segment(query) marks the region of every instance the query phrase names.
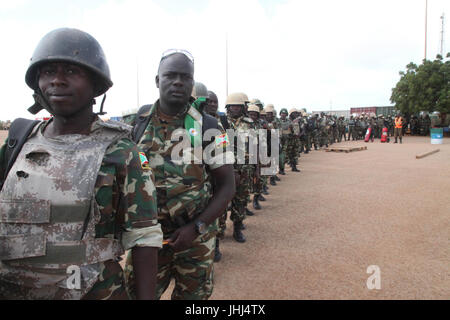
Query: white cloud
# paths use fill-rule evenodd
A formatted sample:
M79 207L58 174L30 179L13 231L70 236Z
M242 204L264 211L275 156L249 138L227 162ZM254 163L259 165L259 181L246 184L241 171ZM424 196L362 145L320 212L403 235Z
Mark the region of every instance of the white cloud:
M388 105L392 88L398 80L398 73L411 61L420 63L424 53L424 0L368 1L355 0L275 1L268 7L255 0L210 0L205 7L175 13L149 0L111 0L94 3L95 7L77 6L77 2L68 5L71 13L64 20L66 26L79 28L90 33L101 43L109 62L114 85L108 93L105 106L110 116L121 115L123 111L137 106L136 66L139 65L139 104L152 103L159 97L154 81L161 53L167 48L183 48L191 51L195 58L196 71L195 78L217 93L222 111L225 100L225 37L228 33L229 61L229 92L244 91L251 98L258 98L267 103L274 103L276 108L297 106L317 110L329 109L331 101L334 110L360 106ZM11 16L0 21L0 30L8 30L0 35L0 40L7 45L0 55L2 74L0 84L3 94L3 107L0 113L0 119L12 119L19 116L32 117L25 110L32 103L31 92L24 83L24 76L28 61L40 38L54 28L61 27L61 18L56 21L45 15L40 19L39 11L31 22L21 16ZM429 25L428 58L434 58L439 48L441 14L445 11L450 18L450 4L443 0L429 1ZM446 33L447 47L450 47L449 29Z

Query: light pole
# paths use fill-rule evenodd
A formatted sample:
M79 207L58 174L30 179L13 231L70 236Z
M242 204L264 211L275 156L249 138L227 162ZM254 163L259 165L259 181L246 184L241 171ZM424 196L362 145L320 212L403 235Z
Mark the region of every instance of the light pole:
M425 51L424 56L425 56L424 60L428 59L427 58L427 16L428 4L428 0L426 0L425 17Z

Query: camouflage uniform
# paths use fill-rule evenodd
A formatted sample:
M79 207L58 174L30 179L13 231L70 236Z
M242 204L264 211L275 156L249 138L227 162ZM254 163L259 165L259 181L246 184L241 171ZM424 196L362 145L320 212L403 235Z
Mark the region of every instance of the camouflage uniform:
M21 234L30 238L44 236L43 242L37 241L28 247L24 259L3 259L0 263L0 298L16 299L128 299L122 269L118 262L124 251L136 246L162 247L162 233L156 219L156 196L152 172L144 163L136 146L128 137L128 129L116 122L104 122L98 118L91 126L90 135L64 135L49 139L43 136L43 130L51 120L40 123L29 137L10 172L0 194L0 203L4 203L0 228L0 253L7 256L12 247L18 254L20 243L8 248L4 236L10 234ZM67 289L67 268L70 264L80 266L82 276L81 290ZM20 207L26 212L27 202L36 216L22 215L20 221L30 223L17 223L16 209ZM5 168L5 144L0 150L0 174ZM21 169L29 174L23 183L14 173ZM39 249L46 243L46 252L39 254ZM93 190L81 195L82 190L89 190ZM36 199L30 198L30 192L35 195ZM51 150L48 154L42 150ZM45 159L45 153L51 157Z
M300 123L299 125L300 118L297 117L297 118L291 121L291 133L288 138L287 154L288 162L292 169L298 164L298 160L301 144L299 136L300 134Z
M231 203L231 212L230 219L235 223L241 222L245 219L246 213L246 208L249 201L249 197L252 187L251 182L253 176L252 173L254 170L252 165L248 164L249 157L248 148L247 146L246 149L243 153L245 156L245 164L241 164L235 163L234 168L235 172L240 176L239 184L236 188L236 193ZM234 153L236 160L238 156L238 146L236 143L240 133L245 133L252 129L256 129L252 119L251 119L243 115L235 119L229 116L228 121L230 128L234 130L237 138L234 139Z
M279 166L280 172L284 172L285 164L287 161L287 157L289 141L289 136L292 135L291 121L286 117L286 119L285 120L279 119L280 126L281 132L281 142L280 155L280 159Z
M324 145L328 147L329 141L329 136L328 132L330 128L328 122L327 118L325 116L321 118L319 118L319 125L320 143L321 148Z
M172 158L172 152L174 148L178 148L183 142L171 141L174 131L184 128L184 121L187 114L191 114L193 107L186 105L185 109L176 116L169 116L161 113L158 100L148 112L143 114L142 117L150 117L149 123L143 135L140 139L138 145L146 154L155 175L158 209L158 219L162 228L164 239L170 238L174 231L194 220L207 206L212 196L212 186L208 172L218 168L225 164L216 163L208 165L203 161L198 164L192 161L176 160ZM158 267L156 296L158 300L168 287L172 278L175 278L175 287L171 299L208 299L213 292L213 261L215 245L215 237L218 229L217 220L209 225L206 233L197 237L193 242L191 248L177 253L168 244L158 251ZM134 288L134 276L130 253L127 258L125 271L130 287ZM184 148L185 156L189 156L191 160L193 148ZM227 158L226 163L234 161L231 154L231 159ZM187 130L181 130L184 134Z

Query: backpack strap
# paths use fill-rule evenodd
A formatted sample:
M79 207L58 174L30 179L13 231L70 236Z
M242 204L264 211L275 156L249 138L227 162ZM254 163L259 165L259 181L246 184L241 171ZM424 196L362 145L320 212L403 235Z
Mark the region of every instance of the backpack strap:
M37 120L31 120L22 118L18 118L12 122L8 133L7 144L5 155L4 163L7 164L6 169L1 178L0 176L0 191L6 178L16 159L27 139L30 134L34 128L41 121Z
M151 111L149 116L144 116L152 110L153 105L149 104L143 106L138 110L135 122L136 122L132 132L132 138L135 143L138 143L144 133L147 126L151 118Z
M220 115L220 119L221 123L225 130L229 129L230 127L226 114L222 115Z

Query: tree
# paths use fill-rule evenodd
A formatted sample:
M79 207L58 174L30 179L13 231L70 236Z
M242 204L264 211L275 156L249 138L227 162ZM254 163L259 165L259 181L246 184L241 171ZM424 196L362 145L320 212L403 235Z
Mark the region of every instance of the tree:
M450 53L448 53L445 62L441 55L437 55L435 61L423 60L422 64L418 66L412 62L406 66L406 71L400 71L400 79L395 88L392 89L391 102L395 104L397 109L406 114L410 114L417 113L421 111L429 111L427 112L439 111L442 113L450 113Z

